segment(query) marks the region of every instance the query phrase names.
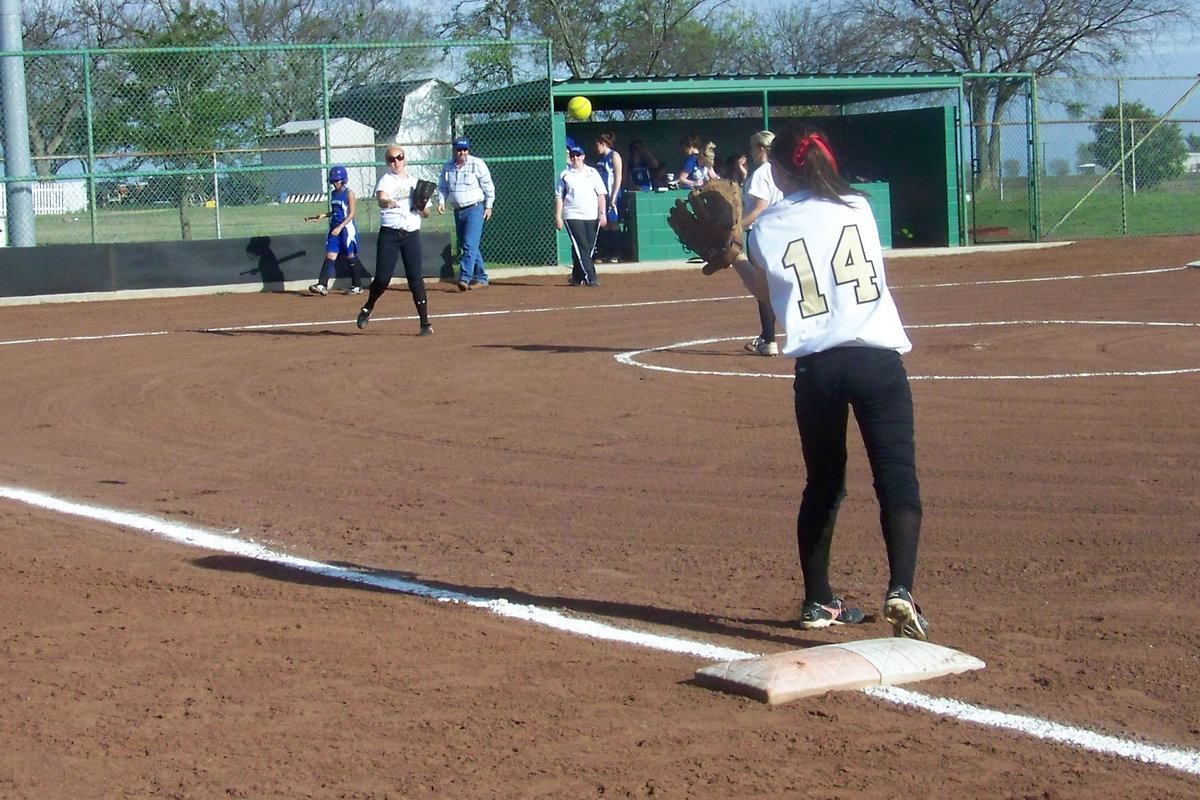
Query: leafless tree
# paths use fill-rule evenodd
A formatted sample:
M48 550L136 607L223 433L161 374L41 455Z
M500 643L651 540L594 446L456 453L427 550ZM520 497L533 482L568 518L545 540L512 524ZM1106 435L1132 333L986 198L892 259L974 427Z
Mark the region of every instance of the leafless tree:
M996 176L999 165L1001 124L1007 107L1023 90L1026 82L998 76L1026 73L1037 77L1072 73L1090 62L1106 65L1121 61L1132 48L1145 45L1169 26L1193 21L1193 0L949 0L846 0L851 11L877 23L879 30L889 32L889 49L913 68L996 75L967 82L967 97L981 176Z
M444 33L453 38L477 38L500 41L540 38L548 39L559 70L572 77L589 78L640 75L711 73L717 60L717 38L712 27L717 12L733 0L616 0L599 6L565 0L463 0L456 5ZM486 65L494 76L502 76L506 70L515 75L514 65L497 60Z
M117 85L106 72L106 59L102 54L86 52L86 48L107 48L130 45L148 25L147 9L142 4L124 0L26 0L22 5L23 46L26 51L26 80L30 146L36 173L41 176L53 175L66 161L87 152L87 142L84 121L85 105L85 71L91 76L92 103L104 104ZM61 55L39 56L37 50L80 49L80 55L65 56Z

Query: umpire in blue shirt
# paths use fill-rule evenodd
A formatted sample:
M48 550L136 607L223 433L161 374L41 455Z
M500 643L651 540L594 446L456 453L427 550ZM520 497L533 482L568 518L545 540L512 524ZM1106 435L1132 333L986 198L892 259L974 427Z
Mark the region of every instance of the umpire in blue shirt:
M448 204L454 212L456 236L460 251L459 280L457 286L460 292L472 287L485 288L489 281L480 249L480 242L484 221L491 218L495 196L495 189L489 169L484 161L470 154L470 141L464 137L453 141L454 156L443 165L438 183L438 213L443 215Z

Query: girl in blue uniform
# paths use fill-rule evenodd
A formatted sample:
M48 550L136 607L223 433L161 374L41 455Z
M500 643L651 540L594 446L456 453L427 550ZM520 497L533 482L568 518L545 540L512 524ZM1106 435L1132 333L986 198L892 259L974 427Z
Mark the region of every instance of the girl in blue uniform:
M612 263L618 263L622 251L620 230L619 205L622 199L624 179L622 157L613 147L616 137L610 132L605 132L598 135L595 141L595 146L599 157L595 166L607 190L606 217L601 223L598 235L597 247L603 254L602 260Z
M323 296L328 295L328 283L336 273L336 262L339 255L344 255L350 267L352 286L346 290L346 294L358 294L362 292L362 278L365 271L358 257L357 235L354 220L356 213L356 199L353 191L347 185L348 173L344 166L335 166L330 169L329 182L332 186L330 212L305 218L306 221L315 221L325 218L329 218L329 232L327 237L325 258L319 274L318 282L309 287L310 292Z

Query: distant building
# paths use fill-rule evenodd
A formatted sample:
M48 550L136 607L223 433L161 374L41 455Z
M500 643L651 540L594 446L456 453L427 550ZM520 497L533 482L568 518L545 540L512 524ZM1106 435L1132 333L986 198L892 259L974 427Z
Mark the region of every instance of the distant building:
M301 196L324 196L327 190L328 167L334 165L348 166L348 186L360 197L373 194L376 177L375 131L370 127L352 119L336 118L328 120L328 127L324 120L301 120L282 124L262 141L264 166L280 168L268 176L265 187L269 197L284 200Z
M448 100L457 93L451 86L434 78L419 81L393 82L355 86L330 98L330 113L368 125L378 132L381 146L399 144L405 148L410 173L418 177L436 180L439 165L450 157L449 143L453 140Z
M1184 168L1186 172L1200 172L1200 153L1196 152L1190 152L1185 155Z

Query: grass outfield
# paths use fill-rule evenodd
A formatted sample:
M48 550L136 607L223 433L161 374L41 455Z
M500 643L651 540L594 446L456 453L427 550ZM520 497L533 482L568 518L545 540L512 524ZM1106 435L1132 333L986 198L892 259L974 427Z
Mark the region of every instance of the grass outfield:
M1041 183L1041 224L1043 241L1128 236L1200 233L1200 173L1190 173L1151 189L1125 193L1123 207L1119 181L1111 177L1089 195L1099 176L1045 177ZM219 209L198 207L189 209L193 240L243 238L315 232L323 223L304 223L303 217L324 212L326 204L320 203L249 206L230 206ZM993 229L988 241L1030 241L1029 200L1025 178L1006 179L1003 201L996 187L976 192L971 215L976 229ZM95 216L95 243L180 240L179 212L175 207L146 208L100 208ZM86 214L67 216L38 216L36 233L39 245L92 243L92 219ZM358 217L360 235L374 233L378 228L378 209L368 203L360 203ZM453 232L452 215L433 214L423 224L424 231Z
M1135 236L1200 233L1200 173L1191 173L1151 189L1144 189L1135 194L1126 190L1123 210L1119 179L1111 177L1092 192L1100 176L1045 177L1041 182L1041 224L1043 240L1067 240L1121 236ZM1024 179L1005 179L1005 199L1001 201L998 189L990 189L976 193L974 209L975 228L1008 228L1011 241L1030 239L1029 200Z
M327 227L327 221L305 222L302 217L323 213L328 207L325 202L250 206L229 206L218 209L198 207L188 209L193 240L242 238L319 232ZM100 243L159 241L178 241L180 237L180 219L177 207L164 206L149 208L103 208L97 211L95 222L95 242ZM92 243L91 220L86 213L67 216L40 215L36 220L36 233L38 245ZM360 235L378 231L378 210L374 205L360 202L356 219ZM423 230L443 232L453 230L453 219L450 214L438 215L435 210L423 224Z

